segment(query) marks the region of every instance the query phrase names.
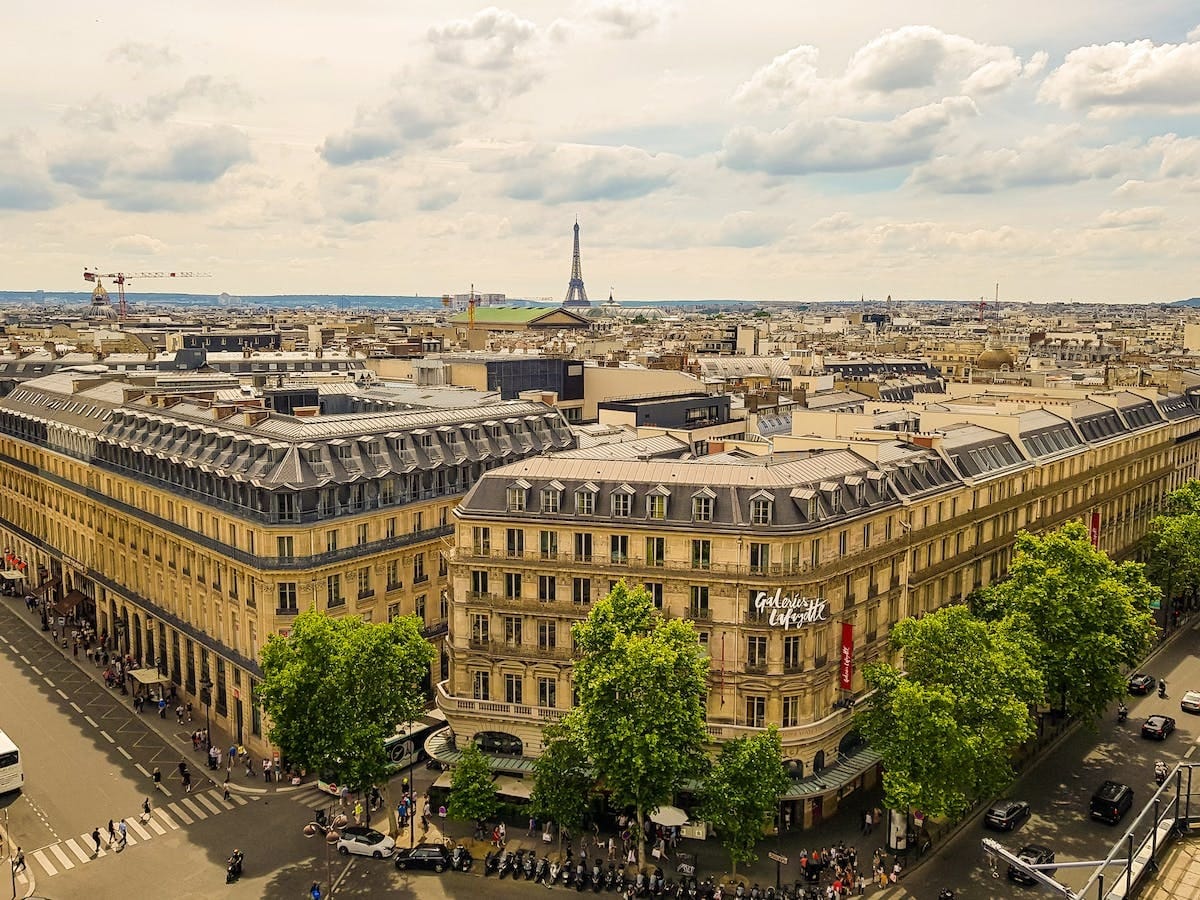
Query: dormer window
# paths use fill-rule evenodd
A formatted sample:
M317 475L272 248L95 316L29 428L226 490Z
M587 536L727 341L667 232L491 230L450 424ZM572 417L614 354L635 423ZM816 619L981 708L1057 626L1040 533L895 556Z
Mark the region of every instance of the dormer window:
M521 512L525 510L527 494L530 486L527 482L521 480L509 485L506 492L507 500L507 511Z
M854 499L855 503L860 504L865 503L865 491L866 485L864 480L858 476L848 476L845 483Z
M340 461L347 461L353 459L353 452L351 446L343 444L338 447L338 457Z
M596 485L589 483L581 487L575 494L575 510L577 515L594 515L595 511L595 502L598 489Z
M420 434L420 446L423 448L431 448L433 445L433 436L428 433Z
M615 490L611 496L612 517L630 517L632 514L633 498L634 494L633 488L628 485L623 484Z
M750 521L752 525L770 525L772 522L772 513L773 505L772 498L768 496L764 493L751 498L749 506Z
M651 490L647 497L647 517L651 519L657 519L661 520L666 518L667 510L667 502L669 495L669 490L662 485L658 485Z
M702 522L712 522L715 496L711 489L705 488L692 497L692 517L693 521Z
M541 511L545 513L558 513L560 509L562 490L562 485L555 482L541 489Z
M372 460L377 460L381 454L381 444L377 441L372 441L367 444L367 452Z

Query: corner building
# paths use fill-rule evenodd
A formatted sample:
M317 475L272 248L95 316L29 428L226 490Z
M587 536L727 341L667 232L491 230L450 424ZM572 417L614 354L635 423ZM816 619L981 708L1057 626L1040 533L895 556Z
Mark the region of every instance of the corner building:
M740 452L679 460L599 459L604 447L533 458L486 473L455 511L449 679L438 685L437 697L461 747L469 739L495 754L494 767L520 773L542 749L542 728L572 707L572 625L619 580L646 587L665 616L692 618L712 663L707 705L708 733L714 744L777 724L794 784L786 797L795 823L810 826L835 809L841 797L876 778L879 759L854 733L849 701L863 694L862 665L889 657L888 637L895 622L960 601L972 590L1004 577L1018 530L1045 531L1071 520L1099 521L1099 545L1115 557L1130 554L1165 494L1196 474L1196 439L1200 419L1184 397L1116 392L1094 397L999 397L973 401L965 413L944 403L912 408L910 417L930 421L913 432L869 431L858 418L852 436L790 436L791 444L813 446L759 457ZM452 762L457 753L449 744L430 749ZM894 423L895 404L883 417Z
M451 509L486 469L536 453L575 446L562 415L538 403L502 403L480 408L298 416L275 413L239 390L195 392L156 389L155 378L65 371L21 384L0 402L0 533L12 553L41 571L33 590L70 607L110 636L109 649L157 667L204 721L199 684L211 681L211 720L260 757L271 753L263 722L253 702L259 650L271 633L286 635L297 612L310 608L377 621L414 613L424 621L424 635L440 650L430 678L444 677L440 649L448 624L446 549L452 534Z

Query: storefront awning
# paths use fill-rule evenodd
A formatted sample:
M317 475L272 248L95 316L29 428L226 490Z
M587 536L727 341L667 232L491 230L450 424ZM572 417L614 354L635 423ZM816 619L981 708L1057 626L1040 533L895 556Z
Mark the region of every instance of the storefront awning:
M58 586L61 580L60 578L55 577L38 586L33 591L34 596L44 596Z
M497 793L507 797L522 799L530 799L533 783L532 782L505 775L495 777L493 784Z
M23 572L11 570L0 571L0 577L12 581L21 580L26 577Z
M786 800L799 799L831 793L848 785L881 762L882 758L878 752L865 745L860 747L854 752L844 756L836 763L817 774L809 776L799 781L793 781L780 798Z
M162 683L166 683L169 679L167 675L160 674L157 669L151 668L141 668L137 669L127 670L126 674L133 678L136 682L146 685L156 685Z
M64 615L69 613L74 610L76 606L88 599L86 595L77 590L72 590L54 605L54 609L56 613Z

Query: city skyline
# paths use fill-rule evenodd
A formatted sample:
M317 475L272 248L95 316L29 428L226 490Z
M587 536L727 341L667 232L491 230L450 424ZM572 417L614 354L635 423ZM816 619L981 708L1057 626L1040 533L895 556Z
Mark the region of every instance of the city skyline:
M853 16L763 2L749 15L721 4L606 0L561 6L537 1L490 7L467 3L209 4L199 13L135 2L102 14L66 0L15 11L7 68L20 88L1 97L7 127L0 134L0 217L6 289L82 290L81 270L210 270L215 278L180 288L236 294L311 293L411 294L487 290L528 297L562 296L570 276L571 226L578 216L589 282L622 298L731 297L816 300L870 296L989 298L998 281L1002 300L1171 301L1197 295L1192 249L1200 232L1192 198L1200 185L1200 14L1176 2L1037 5L1020 0L997 12L936 2L860 4ZM136 291L168 289L147 280Z

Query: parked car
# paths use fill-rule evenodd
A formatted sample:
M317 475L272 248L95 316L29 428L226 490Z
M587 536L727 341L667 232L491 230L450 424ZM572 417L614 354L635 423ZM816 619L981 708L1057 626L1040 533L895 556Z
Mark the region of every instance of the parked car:
M337 850L344 855L351 854L367 856L379 859L390 856L395 851L395 844L394 839L368 827L360 826L348 826L341 829L341 835L337 843Z
M1143 737L1165 740L1174 730L1176 725L1175 719L1169 716L1161 715L1152 715L1142 724L1141 733Z
M989 808L985 816L984 822L986 826L997 830L1010 831L1027 818L1030 814L1030 805L1024 801L1008 799L998 801Z
M1137 673L1130 676L1128 680L1128 693L1136 695L1146 695L1155 689L1157 682L1155 677L1151 675L1143 673Z
M1018 851L1017 855L1020 860L1031 865L1044 865L1055 861L1055 853L1045 846L1037 845L1028 845L1023 847ZM1019 883L1030 885L1037 883L1035 879L1022 870L1010 865L1007 872L1008 879ZM1048 875L1054 875L1054 869L1041 870Z
M1200 691L1187 691L1182 698L1180 704L1182 711L1192 713L1200 713Z
M394 862L395 867L400 870L411 868L425 868L440 873L451 867L451 852L441 844L423 843L411 849L402 848L397 852Z

